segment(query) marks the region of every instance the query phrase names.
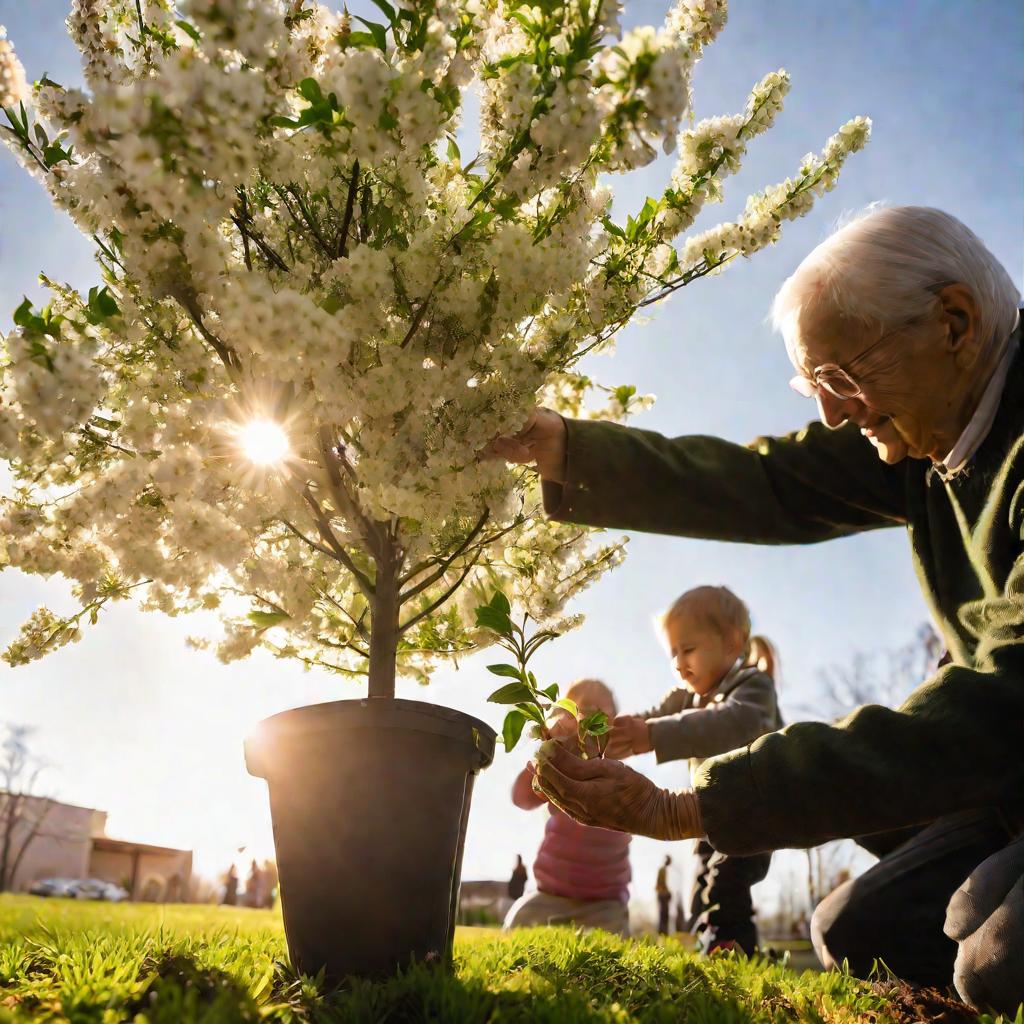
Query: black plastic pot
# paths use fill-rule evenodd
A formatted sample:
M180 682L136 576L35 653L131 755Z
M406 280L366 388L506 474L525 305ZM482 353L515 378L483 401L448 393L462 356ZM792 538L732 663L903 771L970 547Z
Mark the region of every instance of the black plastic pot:
M267 780L280 878L285 929L294 968L310 975L323 969L333 979L352 974L371 978L389 974L413 961L450 963L457 909L462 857L474 776L494 758L495 732L486 724L461 712L422 702L398 699L367 699L311 705L277 714L263 721L245 745L248 772Z

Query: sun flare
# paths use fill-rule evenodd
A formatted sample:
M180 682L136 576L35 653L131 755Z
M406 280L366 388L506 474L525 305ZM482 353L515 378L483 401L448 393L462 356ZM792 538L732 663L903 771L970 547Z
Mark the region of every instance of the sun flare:
M245 424L239 431L239 443L244 454L252 462L259 465L269 466L280 462L286 458L291 450L288 435L279 423L265 419L256 419Z

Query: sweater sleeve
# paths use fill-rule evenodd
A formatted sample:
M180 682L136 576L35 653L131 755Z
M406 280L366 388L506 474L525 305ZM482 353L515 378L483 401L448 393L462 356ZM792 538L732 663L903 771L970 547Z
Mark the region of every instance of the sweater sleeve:
M885 465L853 424L831 431L818 422L795 434L778 438L761 438L746 447L711 437L693 436L670 439L656 433L602 422L567 420L566 484L543 483L545 509L552 518L590 525L722 540L773 544L818 542L874 528L906 523L905 470Z
M694 757L704 758L723 753L746 745L773 728L776 710L776 696L773 682L770 676L760 673L738 685L724 700L648 721L654 750L658 763Z
M673 687L657 705L639 714L638 717L649 720L677 714L692 704L692 694L686 687Z
M515 806L524 810L532 810L544 804L546 800L533 789L532 784L534 773L532 766L528 763L518 775L513 785L512 792L512 801Z
M1013 804L1024 790L1024 553L1019 544L1016 559L1003 591L962 607L961 620L979 639L972 664L947 664L915 691L899 709L867 705L836 724L800 723L762 737L750 746L703 763L694 782L710 843L724 853L741 855L787 847L810 847L834 838L870 834L932 820L962 810Z

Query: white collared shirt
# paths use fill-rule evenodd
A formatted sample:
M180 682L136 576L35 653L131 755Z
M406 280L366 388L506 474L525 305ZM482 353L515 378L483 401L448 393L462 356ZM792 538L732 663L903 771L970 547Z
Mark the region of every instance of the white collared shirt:
M1020 320L1019 310L1010 341L989 381L973 415L951 451L940 461L946 475L955 474L964 467L986 438L992 426L1001 400L1009 370L1018 349L1016 333Z

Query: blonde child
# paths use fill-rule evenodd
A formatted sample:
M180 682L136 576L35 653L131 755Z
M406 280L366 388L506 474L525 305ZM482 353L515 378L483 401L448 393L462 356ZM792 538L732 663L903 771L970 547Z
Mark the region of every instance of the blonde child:
M775 658L772 646L764 637L751 636L750 614L745 604L726 587L702 586L683 593L659 620L671 661L683 684L670 691L659 705L641 715L623 715L616 718L605 755L620 758L653 750L659 762L689 758L691 773L705 758L747 745L761 735L782 727L774 680ZM771 853L743 857L725 856L701 839L696 846L697 875L692 893L689 927L698 933L703 949L739 948L749 954L758 946L750 888L767 875Z
M628 935L628 887L631 876L629 860L630 835L579 824L550 804L545 833L533 866L533 874L537 888L521 897L509 910L504 923L505 929L544 924L569 924L599 928L623 935ZM595 679L584 679L573 684L566 693L578 706L582 716L601 709L612 719L617 711L613 695L605 684ZM531 810L548 803L546 798L533 789L533 769L529 764L517 777L512 790L512 801L520 809ZM557 725L550 730L556 739L565 731Z

